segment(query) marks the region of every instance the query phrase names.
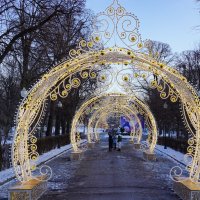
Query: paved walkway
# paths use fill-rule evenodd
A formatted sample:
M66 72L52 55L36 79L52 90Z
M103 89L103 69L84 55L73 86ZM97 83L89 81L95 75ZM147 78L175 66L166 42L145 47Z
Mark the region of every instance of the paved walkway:
M43 196L41 200L51 199L56 200L124 200L175 200L179 199L170 188L172 183L169 177L169 171L175 164L171 161L160 155L158 155L158 162L148 162L143 160L142 151L134 150L132 145L124 141L121 153L117 151L108 152L107 142L102 142L93 149L86 151L82 160L80 161L69 161L68 156L64 155L57 158L48 164L51 166L54 172L53 178L49 184L49 189ZM71 169L69 175L66 169L70 167L71 164Z

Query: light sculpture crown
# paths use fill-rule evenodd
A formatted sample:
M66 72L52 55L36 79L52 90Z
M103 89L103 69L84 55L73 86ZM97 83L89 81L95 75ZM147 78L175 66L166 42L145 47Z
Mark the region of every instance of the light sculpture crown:
M136 51L140 50L144 47L144 43L141 38L141 36L139 32L139 29L140 23L137 17L133 14L126 11L126 9L119 4L118 0L114 0L113 2L104 12L100 12L96 17L94 21L94 26L93 24L94 31L92 35L94 40L97 41L101 41L101 42L104 46L110 43L115 45L116 46L120 45L120 46L124 45L129 49ZM113 45L109 45L107 46L111 46Z
M74 49L70 51L70 55L72 58L78 56L82 53L91 51L95 49L102 49L106 48L115 47L125 48L137 52L141 52L142 48L147 48L150 40L143 41L139 32L140 23L137 17L132 13L127 12L126 9L119 4L118 0L114 0L112 4L108 7L107 7L105 11L97 14L93 21L93 31L90 38L90 41L82 40L80 41L76 50Z

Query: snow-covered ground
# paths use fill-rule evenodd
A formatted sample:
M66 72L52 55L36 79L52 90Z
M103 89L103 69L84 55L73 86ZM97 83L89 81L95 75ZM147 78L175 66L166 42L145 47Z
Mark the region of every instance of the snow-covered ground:
M173 159L171 160L176 161L181 164L186 165L186 162L184 160L184 155L186 155L173 149L169 147L166 148L168 149L164 149L164 146L160 145L156 145L155 150L155 152L159 154L163 154L163 156L168 156L166 157ZM126 135L125 137L123 134L123 139L130 139L131 137ZM108 134L103 135L104 138L107 138L108 136Z
M184 154L167 147L167 149L164 149L164 146L158 145L156 145L155 152L159 154L163 154L165 156L172 159L172 160L182 164L185 165L184 158ZM66 151L72 149L71 144L69 144L58 149L54 149L44 154L39 156L38 160L36 162L37 165L40 165L47 162ZM10 168L0 172L0 186L9 180L13 179L15 176L13 169L14 168ZM129 136L123 136L124 139L128 139L131 137ZM101 135L104 137L108 137L108 135L107 134L103 135L105 134ZM86 142L86 140L82 140L82 142Z
M10 186L16 182L15 177L15 175L13 171L13 168L11 168L0 172L0 199L3 197L7 198L8 192L9 191L7 191ZM164 147L160 145L156 145L155 153L158 154L162 155L162 156L167 158L171 160L176 163L184 163L184 154L176 151L168 147L166 148L168 149L164 149ZM62 155L61 158L66 152L70 152L71 150L71 144L64 146L59 149L55 149L41 155L40 156L36 163L38 164L36 165L40 165L44 163L47 163L55 158L61 155ZM123 136L123 137L125 140L123 141L130 139L130 136ZM69 167L71 170L71 162L68 162ZM107 134L102 134L103 137L107 137ZM82 142L86 142L86 140L82 140ZM52 182L52 185L56 183ZM69 171L69 175L71 172L72 171ZM50 164L52 162L48 163ZM68 167L67 170L69 170Z
M160 145L156 145L155 150L155 152L159 154L164 154L162 155L169 157L167 158L171 158L174 161L176 161L181 164L186 165L185 161L184 160L184 155L186 155L173 149L169 147L166 148L168 149L164 149L164 146ZM127 135L125 137L123 134L123 139L130 139L131 137ZM102 135L102 137L107 138L108 136L108 134L104 134L106 135Z
M132 137L128 135L122 135L122 138L125 139L130 139ZM108 134L106 132L106 134L101 137L108 138Z
M0 172L0 185L1 185L6 182L6 181L15 177L13 167L8 169L7 169Z
M184 165L186 165L185 161L184 160L184 155L186 155L182 153L172 149L173 148L167 147L167 149L164 149L164 146L160 145L156 145L155 152L160 154L161 153L165 155L166 156L167 156L172 159L179 162L180 163Z
M37 165L40 165L47 162L48 161L49 161L59 155L68 150L71 150L72 147L71 144L67 144L69 145L66 145L62 147L55 149L52 150L39 156L38 160L36 162ZM13 167L8 169L7 169L0 172L0 185L4 184L6 182L11 179L15 178L14 170ZM82 140L81 143L86 142L86 140Z

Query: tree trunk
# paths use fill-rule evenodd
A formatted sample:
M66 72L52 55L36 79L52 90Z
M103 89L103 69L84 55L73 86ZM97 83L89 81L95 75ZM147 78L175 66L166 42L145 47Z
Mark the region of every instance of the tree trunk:
M55 131L55 135L60 135L60 127L61 123L60 116L60 110L58 107L56 114L56 118Z
M66 126L65 119L66 118L62 117L61 122L62 131L62 135L65 135L66 133Z
M55 112L55 103L51 101L50 103L50 107L49 116L47 127L46 136L51 136L52 134L53 121L53 117Z
M71 123L72 119L70 118L68 118L67 121L66 133L69 134L70 134L71 128Z
M177 141L179 141L180 131L180 123L178 117L177 120L177 131L176 129L177 136L176 149L180 149L181 147L179 142Z
M0 172L2 170L3 164L3 154L1 140L2 142L1 137L0 135Z
M72 118L70 117L67 118L66 130L67 140L67 144L71 143L70 142L70 136L71 126Z

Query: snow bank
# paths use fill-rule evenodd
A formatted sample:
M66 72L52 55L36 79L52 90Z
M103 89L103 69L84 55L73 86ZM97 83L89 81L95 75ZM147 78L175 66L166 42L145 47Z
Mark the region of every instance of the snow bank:
M38 161L37 159L36 164L37 166L45 163L48 162L58 156L65 152L70 150L72 149L72 145L71 144L67 144L69 145L66 145L62 147L55 149L52 150L39 156ZM5 170L4 170L0 172L0 185L2 185L6 182L15 178L15 175L13 167L10 168ZM88 140L82 140L81 143L83 143L87 141Z
M184 165L185 165L184 156L185 154L182 153L172 149L172 148L167 147L167 149L164 149L164 146L160 145L156 145L155 151L158 153L162 153L167 156L180 163Z

